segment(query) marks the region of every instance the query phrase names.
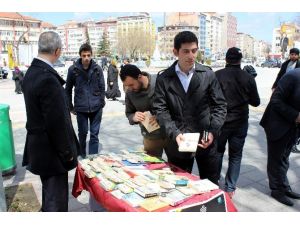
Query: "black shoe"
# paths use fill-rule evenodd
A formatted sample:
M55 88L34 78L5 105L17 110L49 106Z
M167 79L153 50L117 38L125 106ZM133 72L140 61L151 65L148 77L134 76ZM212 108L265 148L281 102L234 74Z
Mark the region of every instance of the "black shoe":
M271 196L279 202L288 206L293 206L294 204L291 200L287 198L283 192L279 192L273 191L271 192Z
M300 194L294 192L290 190L288 191L286 191L285 194L286 196L294 199L300 199Z

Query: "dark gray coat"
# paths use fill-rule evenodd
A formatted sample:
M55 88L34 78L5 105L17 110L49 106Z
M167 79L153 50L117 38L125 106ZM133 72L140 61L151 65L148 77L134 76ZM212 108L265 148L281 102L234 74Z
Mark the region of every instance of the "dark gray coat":
M55 175L66 172L76 167L77 163L77 153L80 148L73 128L69 111L65 97L64 90L62 86L65 82L51 66L44 62L38 59L34 59L25 76L22 84L26 108L27 117L27 121L26 125L27 133L22 165L27 167L28 170L35 174L46 176ZM74 160L70 161L71 157Z

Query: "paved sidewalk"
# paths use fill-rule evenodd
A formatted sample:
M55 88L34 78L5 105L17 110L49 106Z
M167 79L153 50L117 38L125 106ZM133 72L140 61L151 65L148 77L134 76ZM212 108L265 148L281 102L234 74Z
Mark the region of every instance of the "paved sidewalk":
M257 82L263 103L259 108L250 108L249 130L245 145L240 176L238 183L238 188L234 197L233 201L239 211L250 212L266 212L270 211L281 212L296 212L300 211L300 200L292 200L295 204L292 208L279 203L270 197L270 192L268 185L266 170L267 155L265 134L263 130L258 124L268 100L270 93L270 87L278 71L274 69L259 69L258 72ZM10 116L12 121L17 163L17 175L9 177L4 177L4 186L16 184L23 182L31 182L33 185L39 200L41 203L41 183L38 177L25 170L21 165L26 131L25 129L26 117L23 95L16 95L14 92L14 83L10 80L0 80L0 103L5 103L10 105ZM117 152L122 149L140 147L142 143L139 127L129 125L124 113L124 95L123 91L120 101L108 101L105 107L99 136L101 149ZM296 154L292 153L290 157L290 168L288 174L289 181L292 187L296 192L300 192L300 154ZM89 194L85 191L76 200L70 193L69 204L69 211L76 212L90 211L89 202ZM74 170L69 173L69 187L71 192L74 175ZM227 155L224 155L223 174L227 165ZM75 117L71 117L76 131L77 127ZM193 173L198 174L196 166L194 166ZM122 87L121 82L119 86Z

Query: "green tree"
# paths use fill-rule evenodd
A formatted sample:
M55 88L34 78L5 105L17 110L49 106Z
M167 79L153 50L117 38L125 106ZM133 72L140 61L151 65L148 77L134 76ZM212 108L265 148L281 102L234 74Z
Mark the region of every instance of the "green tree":
M97 54L98 56L102 56L104 55L109 57L111 55L110 48L110 44L108 39L108 35L106 31L104 31L102 37L102 38L99 43L98 48Z
M197 62L201 62L203 59L202 53L199 51L198 50L197 57L196 58Z

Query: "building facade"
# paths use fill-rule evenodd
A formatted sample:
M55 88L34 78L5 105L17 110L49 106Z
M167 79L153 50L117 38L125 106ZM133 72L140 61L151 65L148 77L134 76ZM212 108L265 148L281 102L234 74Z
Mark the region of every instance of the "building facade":
M154 51L155 47L156 27L152 19L148 13L142 13L132 16L125 16L117 18L117 47L119 55L123 58L124 57L139 58L151 57Z
M254 56L254 39L251 35L243 33L237 33L237 47L241 49L243 54L243 58L253 58Z
M230 13L226 13L222 15L219 16L222 18L222 50L226 52L228 48L234 47L236 46L237 32L237 19Z
M207 56L209 55L209 53L205 51L206 47L206 15L202 13L199 13L199 44L199 50L200 50L202 55Z
M212 57L217 59L221 57L222 57L223 53L222 48L222 19L218 14L214 13L205 13L206 17L206 48L210 50Z
M281 49L282 45L282 39L285 37L287 37L288 41L287 46L287 56L290 49L294 47L297 41L300 41L300 28L297 24L293 23L283 23L280 27L276 28L273 30L272 43L272 53L275 54L280 54L282 53Z
M177 33L184 31L190 31L194 33L197 37L199 40L199 26L190 26L176 25L172 25L174 26L169 25L169 26L158 27L158 40L159 50L162 56L166 58L171 58L175 55L173 54L174 44L174 39Z
M55 26L49 23L36 19L32 17L26 16L16 12L0 12L0 51L1 57L6 59L9 63L10 68L17 64L21 65L26 64L26 65L30 64L32 58L37 55L39 35L43 32L49 30L55 30Z

